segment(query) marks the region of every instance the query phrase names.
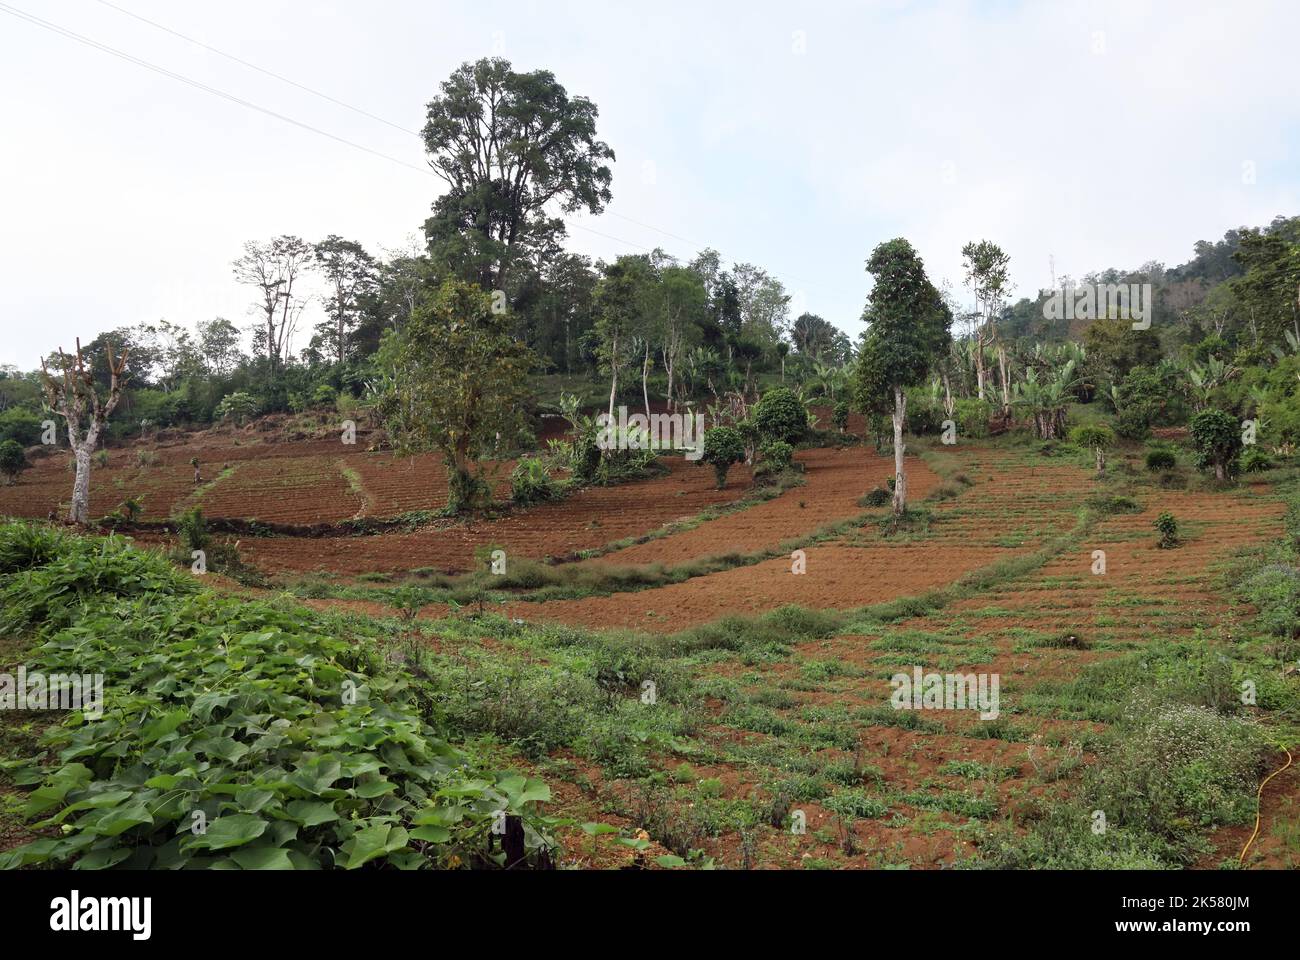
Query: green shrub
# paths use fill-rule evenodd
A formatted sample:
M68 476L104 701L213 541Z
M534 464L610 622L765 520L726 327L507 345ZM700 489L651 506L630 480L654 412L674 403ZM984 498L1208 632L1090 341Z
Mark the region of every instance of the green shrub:
M796 393L789 388L779 387L768 391L755 406L752 413L753 424L761 441L782 441L793 445L803 439L808 427L807 411Z
M1161 513L1152 523L1160 534L1158 546L1162 548L1172 548L1178 544L1178 524L1176 518L1170 513L1166 511Z
M1250 446L1246 450L1241 460L1241 470L1246 473L1261 472L1272 469L1275 465L1271 457L1264 451L1256 446Z
M847 428L851 409L848 400L840 400L834 406L832 416L832 422L839 432L844 433Z
M886 506L892 502L892 493L888 490L880 487L876 487L863 496L859 501L860 506L873 508Z
M760 449L761 458L768 464L770 470L778 471L788 469L793 461L793 447L788 443L779 440L766 442Z
M1146 469L1154 474L1175 469L1177 465L1177 456L1172 449L1162 446L1151 447L1146 456L1145 461Z
M1197 452L1197 467L1202 470L1213 469L1217 479L1224 480L1235 473L1237 462L1242 446L1240 423L1228 413L1214 409L1208 409L1196 415L1190 423L1191 437Z
M1105 450L1114 444L1115 435L1108 427L1098 424L1083 424L1072 429L1069 434L1070 442L1094 453L1097 472L1099 476L1105 473Z
M210 538L201 507L196 506L182 514L177 520L177 530L183 546L188 550L203 550L209 545Z
M26 458L23 446L14 439L5 439L0 444L0 475L4 476L7 484L13 484L21 473L30 466Z
M960 436L975 439L988 438L990 421L993 415L993 407L989 402L973 398L960 398L954 402L954 417Z
M14 407L0 413L0 441L13 440L24 448L34 445L39 442L42 431L42 419L34 413L19 407Z
M519 461L511 474L511 495L514 502L523 505L538 503L556 499L560 494L560 489L548 473L544 463L536 457L525 457Z
M718 489L724 489L728 472L731 465L744 459L745 453L744 441L740 433L732 427L721 426L712 428L705 433L702 459L714 467Z

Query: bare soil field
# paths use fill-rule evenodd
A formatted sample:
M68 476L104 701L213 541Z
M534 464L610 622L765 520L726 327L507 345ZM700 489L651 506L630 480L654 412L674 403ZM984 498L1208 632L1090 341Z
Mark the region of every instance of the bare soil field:
M1073 771L1094 761L1093 745L1115 718L1076 687L1085 669L1158 643L1230 642L1249 612L1233 604L1219 577L1235 552L1280 536L1283 504L1268 484L1243 484L1230 491L1139 487L1133 512L1082 514L1082 507L1112 496L1081 459L1046 457L1026 447L985 441L949 447L919 444L907 467L916 519L897 531L885 527L887 508L868 512L858 500L890 475L893 460L861 445L800 451L805 481L768 500L736 504L752 491L750 472L736 467L720 492L708 468L669 457L662 477L617 486L587 488L565 500L470 523L448 522L363 536L243 537L241 555L262 572L285 579L318 571L342 579L419 570L467 571L488 548L534 561L602 550L575 568L671 567L732 554L734 565L663 586L540 602L516 601L493 607L518 623L623 631L651 649L668 649L688 630L794 607L839 615L841 626L821 637L793 639L785 655L712 655L679 661L706 696L688 731L652 753L653 764L679 784L658 816L688 825L689 842L723 866L947 867L979 851L991 823L1026 827L1036 803L1066 795ZM229 437L161 447L157 464L141 467L133 450L116 451L96 474L94 510L107 511L123 489L141 490L155 518L198 502L208 515L308 524L432 509L445 497L444 471L436 460L344 449L334 441L236 443ZM554 807L627 827L654 817L631 801L636 779L562 749L537 768L556 784ZM891 676L914 669L1001 676L1001 716L989 723L964 710L901 715L890 709ZM1297 774L1276 780L1263 817L1276 819L1253 854L1252 865L1293 866ZM0 512L42 517L71 482L61 457L50 457L0 496ZM454 657L494 656L545 667L547 654L485 630L481 640L460 641ZM392 607L364 599L313 599L312 608L390 618ZM1216 834L1202 867L1234 858L1250 832L1234 828ZM798 835L752 818L776 804L800 811L808 831ZM1152 521L1164 510L1180 518L1180 544L1174 549L1159 548ZM435 603L422 612L420 628L441 653L438 619L461 614ZM616 866L627 855L579 836L585 862ZM195 488L187 461L200 450L206 482ZM741 507L678 529L665 529L727 504ZM797 574L783 548L799 541L805 570ZM659 852L687 842L653 835ZM696 783L710 784L704 800L691 793ZM862 809L845 817L845 796Z

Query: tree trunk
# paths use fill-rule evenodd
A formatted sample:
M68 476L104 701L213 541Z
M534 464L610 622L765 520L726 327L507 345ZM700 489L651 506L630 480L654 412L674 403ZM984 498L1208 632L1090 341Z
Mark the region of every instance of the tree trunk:
M667 408L670 414L675 410L674 391L674 363L670 356L666 354L665 359L665 363L667 378L667 388L666 392L667 400Z
M1009 371L1004 344L998 343L998 355L1001 381L1002 415L1006 415L1010 408L1010 390Z
M618 337L613 336L610 359L612 376L608 413L610 422L614 421L614 407L617 388L618 370L617 358L618 346Z
M651 410L648 395L648 372L650 364L650 349L648 339L644 348L642 379L643 387L643 398L647 420L648 422L651 415Z
M89 494L91 459L91 448L86 442L76 444L74 451L76 468L73 492L68 519L81 526L89 522Z
M1097 478L1104 477L1105 471L1105 452L1100 446L1095 449Z
M893 510L895 517L901 516L906 510L906 478L903 461L905 447L903 441L903 426L906 414L906 395L902 388L898 386L894 387L895 405L893 416L895 476L895 486L893 502Z
M1216 461L1214 465L1216 480L1222 482L1226 480L1226 473L1225 464L1221 461Z
M985 398L985 376L983 343L983 337L982 332L977 335L976 344L976 354L977 392L978 397L982 402Z

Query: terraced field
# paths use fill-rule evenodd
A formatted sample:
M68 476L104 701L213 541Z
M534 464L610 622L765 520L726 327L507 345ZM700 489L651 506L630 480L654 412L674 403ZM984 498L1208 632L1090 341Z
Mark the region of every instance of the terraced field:
M733 866L941 867L984 855L1074 791L1122 707L1118 698L1098 694L1098 668L1110 663L1144 667L1146 652L1208 658L1217 645L1232 644L1251 612L1233 603L1221 577L1236 553L1280 537L1284 503L1269 483L1247 483L1230 490L1164 488L1132 470L1099 482L1080 453L1044 457L1035 446L988 441L948 447L916 443L907 461L914 514L900 529L860 498L890 474L893 460L863 446L801 450L802 482L761 499L752 497L749 471L737 468L719 492L708 469L669 457L665 476L620 486L588 488L558 503L515 510L496 520L440 523L367 535L244 537L243 558L284 587L303 574L325 573L333 584L399 582L414 571L468 572L486 549L503 548L512 560L546 560L584 587L549 600L520 589L489 597L486 619L436 600L405 626L421 668L449 709L469 711L471 726L518 747L512 757L555 785L557 811L647 832L656 850ZM191 445L165 450L159 465L138 471L126 450L115 454L96 495L101 510L115 478L148 486L152 516L201 502L208 515L311 524L429 509L438 503L441 467L429 456L406 460L316 443L207 447L205 485L185 483ZM891 702L896 676L916 671L998 678L996 717L968 709L900 710ZM1267 832L1256 855L1287 864L1297 855L1285 827L1297 783L1266 805L1284 824ZM307 594L316 608L381 619L393 616L386 586L369 598ZM581 862L617 865L623 855L604 840L572 831L566 839ZM1166 510L1181 520L1178 548L1160 549L1152 520ZM1222 832L1202 865L1217 866L1242 839L1235 829ZM42 514L46 504L27 489L9 499ZM663 700L637 700L637 686L649 680ZM646 572L646 583L619 586L628 570ZM68 482L47 463L39 480Z

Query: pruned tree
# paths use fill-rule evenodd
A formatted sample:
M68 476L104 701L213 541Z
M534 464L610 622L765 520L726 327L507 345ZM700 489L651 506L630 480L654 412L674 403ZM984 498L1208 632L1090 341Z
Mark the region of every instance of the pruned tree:
M107 395L102 400L92 371L83 357L79 338L75 356L66 355L60 346L57 356L57 371L52 375L46 362L42 361L42 381L50 409L64 418L70 445L75 458L75 476L68 520L83 525L89 521L89 490L91 458L108 419L120 401L127 377L125 373L129 350L116 357L111 344L106 344L106 360L109 376Z
M866 265L875 280L863 318L870 324L862 340L855 381L858 403L865 413L879 413L892 402L895 468L893 511L896 518L906 512L907 480L904 468L903 428L906 417L906 388L922 383L938 358L948 348L952 314L926 274L922 260L907 239L899 238L877 245Z

